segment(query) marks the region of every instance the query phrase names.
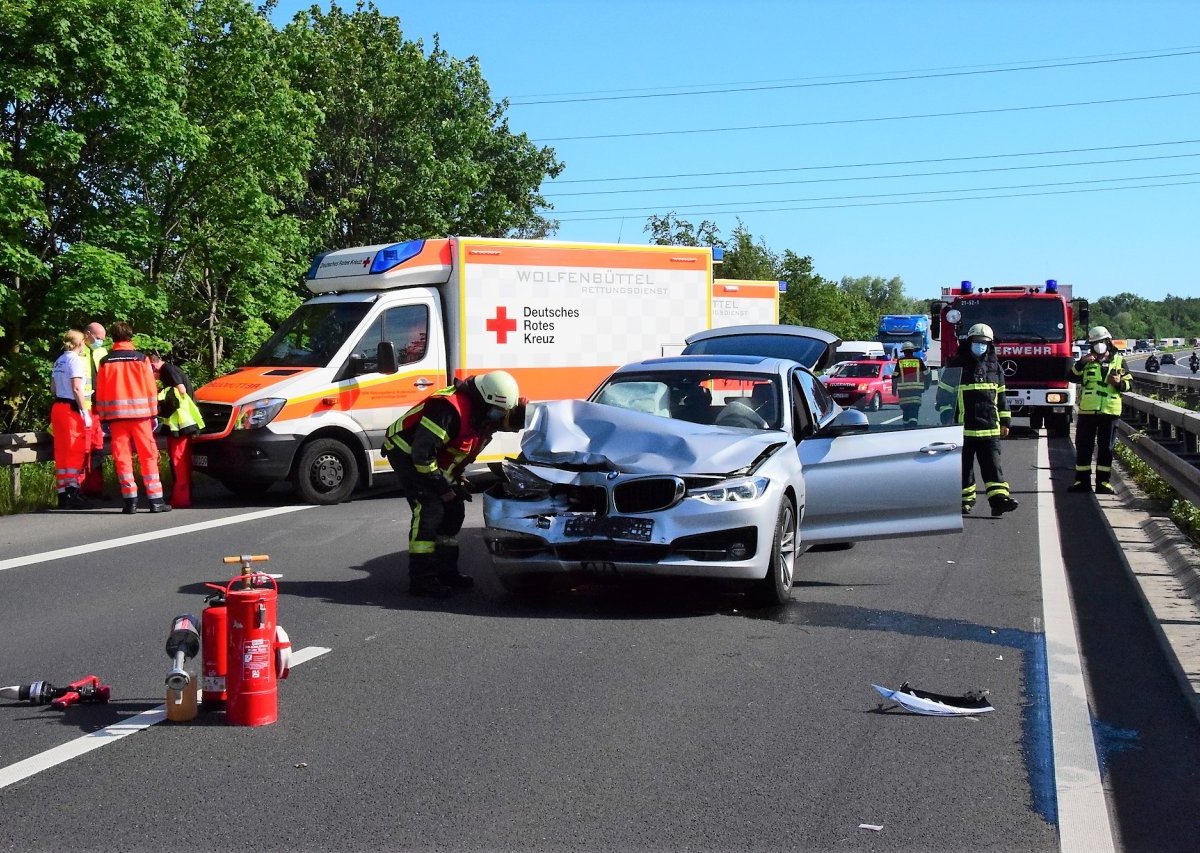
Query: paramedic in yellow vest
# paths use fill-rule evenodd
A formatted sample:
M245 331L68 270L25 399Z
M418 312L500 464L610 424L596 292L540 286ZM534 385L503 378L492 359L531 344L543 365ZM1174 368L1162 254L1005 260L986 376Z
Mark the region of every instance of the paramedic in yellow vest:
M1080 384L1079 407L1076 429L1076 463L1074 481L1068 490L1074 492L1086 492L1092 489L1092 460L1094 451L1096 456L1095 492L1101 494L1114 494L1110 483L1115 422L1122 414L1121 393L1131 391L1132 377L1125 368L1122 356L1115 351L1111 335L1105 326L1091 328L1088 336L1089 350L1072 368L1072 379Z
M917 426L922 396L930 386L930 372L925 362L916 355L916 345L911 342L905 342L901 348L894 375L895 390L899 398L899 405L902 411L904 427Z
M516 431L524 427L526 399L520 398L516 380L506 371L495 371L464 379L427 397L388 427L381 450L398 475L412 512L409 540L409 593L417 597L446 598L457 590L473 586L474 579L459 572L457 535L465 519L465 502L471 499L463 478L466 467L472 463L498 430Z
M190 446L192 437L205 427L204 421L193 399L194 390L191 380L183 370L176 365L165 361L159 353L151 352L148 357L155 376L162 387L159 393L159 414L160 428L168 433L167 448L173 479L172 491L169 502L173 508L190 508L191 475L192 471Z
M103 460L104 434L100 418L94 416L86 433L87 443L85 462L86 472L80 486L81 494L93 497L103 497ZM84 391L86 408L90 411L94 402L95 381L100 362L109 352L104 346L107 331L99 322L92 322L84 328L84 347L80 354L86 363L84 379L85 386Z

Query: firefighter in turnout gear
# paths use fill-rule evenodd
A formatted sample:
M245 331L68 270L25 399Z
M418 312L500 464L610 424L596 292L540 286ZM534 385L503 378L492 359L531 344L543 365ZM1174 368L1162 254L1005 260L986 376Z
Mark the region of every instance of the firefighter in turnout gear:
M963 425L964 443L962 458L962 514L967 515L975 505L977 492L973 463L978 460L992 516L998 516L1018 508L1018 502L1011 497L1009 484L1004 480L1000 460L1000 438L1008 436L1011 414L1007 406L1004 376L995 352L993 331L987 324L977 323L969 329L967 339L943 369L938 391L937 406L944 422L956 422ZM957 389L946 381L955 374L956 367L961 373Z
M495 371L461 380L429 396L388 427L381 450L398 475L412 512L409 540L409 592L413 596L443 598L474 584L474 579L458 572L459 551L457 537L465 518L465 502L471 499L462 476L497 431L517 431L524 426L526 399L520 398L516 380L506 371Z
M916 346L911 342L905 342L901 348L901 354L897 361L896 368L893 378L894 386L902 413L904 426L917 426L923 393L930 387L930 372L925 362L916 355Z
M1122 356L1115 351L1111 335L1105 326L1091 328L1088 337L1089 351L1072 366L1072 379L1080 384L1079 409L1076 430L1076 463L1074 481L1068 490L1074 492L1084 492L1092 490L1092 458L1095 451L1095 491L1100 494L1114 494L1110 483L1115 423L1122 413L1122 393L1131 390L1132 377L1125 368Z

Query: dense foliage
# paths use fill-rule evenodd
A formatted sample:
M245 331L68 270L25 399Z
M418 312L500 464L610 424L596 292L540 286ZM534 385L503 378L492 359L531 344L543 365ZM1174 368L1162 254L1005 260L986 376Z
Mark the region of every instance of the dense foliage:
M553 153L508 128L505 103L493 101L478 64L404 38L399 21L361 3L353 10L311 8L280 29L270 23L271 4L258 9L248 0L6 0L0 4L0 369L0 432L41 427L46 419L49 369L64 329L125 318L133 324L139 345L166 349L201 381L248 356L302 298L301 276L312 256L327 249L440 234L543 235L554 227L538 187L563 169Z

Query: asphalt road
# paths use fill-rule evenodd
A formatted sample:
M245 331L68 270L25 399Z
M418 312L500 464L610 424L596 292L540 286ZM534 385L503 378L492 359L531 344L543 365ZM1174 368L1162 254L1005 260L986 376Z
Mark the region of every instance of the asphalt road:
M751 611L740 595L685 583L579 588L542 602L505 595L490 570L479 534L479 504L471 504L463 540L465 568L480 580L476 589L446 603L413 600L403 594L402 552L409 517L405 503L384 491L337 507L313 508L0 570L0 683L67 680L95 672L114 687L112 704L59 710L0 703L0 769L162 703L168 660L162 648L172 616L202 609L202 581L225 579L224 554L266 552L282 578L279 612L296 648L326 646L332 651L297 668L281 688L280 722L264 728L233 728L212 714L187 725L161 724L0 789L0 844L7 849L570 849L1055 850L1059 846L1041 625L1035 439L1016 437L1003 446L1006 472L1022 508L998 520L977 509L960 535L876 542L802 557L793 604L771 611ZM1196 723L1172 682L1089 496L1054 494L1063 531L1106 790L1116 838L1128 850L1192 850L1195 846L1194 794L1200 749ZM252 506L202 497L202 508L159 516L122 516L117 509L0 518L0 564L21 556L215 520L284 504L290 497L281 489ZM986 688L996 711L978 718L932 718L885 710L871 683L897 687L903 681L946 694ZM1050 443L1056 486L1071 478L1069 444Z

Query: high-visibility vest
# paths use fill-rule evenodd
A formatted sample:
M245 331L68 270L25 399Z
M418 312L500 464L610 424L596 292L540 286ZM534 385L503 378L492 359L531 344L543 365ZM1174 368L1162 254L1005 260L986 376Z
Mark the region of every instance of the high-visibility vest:
M174 395L177 402L175 409L162 420L173 436L183 436L194 435L204 428L205 422L199 408L191 397L187 393L180 394L176 388L168 387L161 390L157 398L161 401L166 399L168 395Z
M923 393L925 386L923 373L926 368L923 362L917 358L904 357L897 362L896 371L896 391L901 398L910 397L919 397Z
M89 347L85 344L84 349L80 350L78 354L86 363L83 392L85 409L91 410L94 401L95 379L97 375L100 361L107 355L108 351L104 347L94 348Z
M1012 415L1008 408L1003 374L994 353L990 352L982 358L977 359L971 354L957 353L947 365L943 366L936 405L940 413L953 412L953 420L963 425L963 437L988 438L1001 436L1001 427L1008 427ZM956 387L945 379L952 375L954 368L961 368L961 383Z
M414 465L420 473L429 474L439 470L448 482L455 482L461 473L480 454L488 439L476 429L472 421L472 402L464 386L450 386L434 393L408 411L388 427L382 448L385 453L395 449L409 456L412 451L411 443L415 432L418 428L430 429L443 443L436 455L435 460L427 465ZM450 436L434 423L422 417L426 404L435 399L441 399L453 406L459 415L458 435Z
M158 392L152 369L146 356L133 348L131 342L118 342L114 347L101 361L97 375L95 393L95 410L103 421L152 418L158 414Z
M1132 377L1125 371L1122 356L1117 353L1109 362L1095 361L1088 363L1081 369L1078 361L1072 368L1072 373L1081 386L1079 401L1079 409L1082 414L1102 414L1120 416L1122 412L1122 392L1131 390ZM1121 378L1120 387L1113 387L1108 381L1114 370Z

